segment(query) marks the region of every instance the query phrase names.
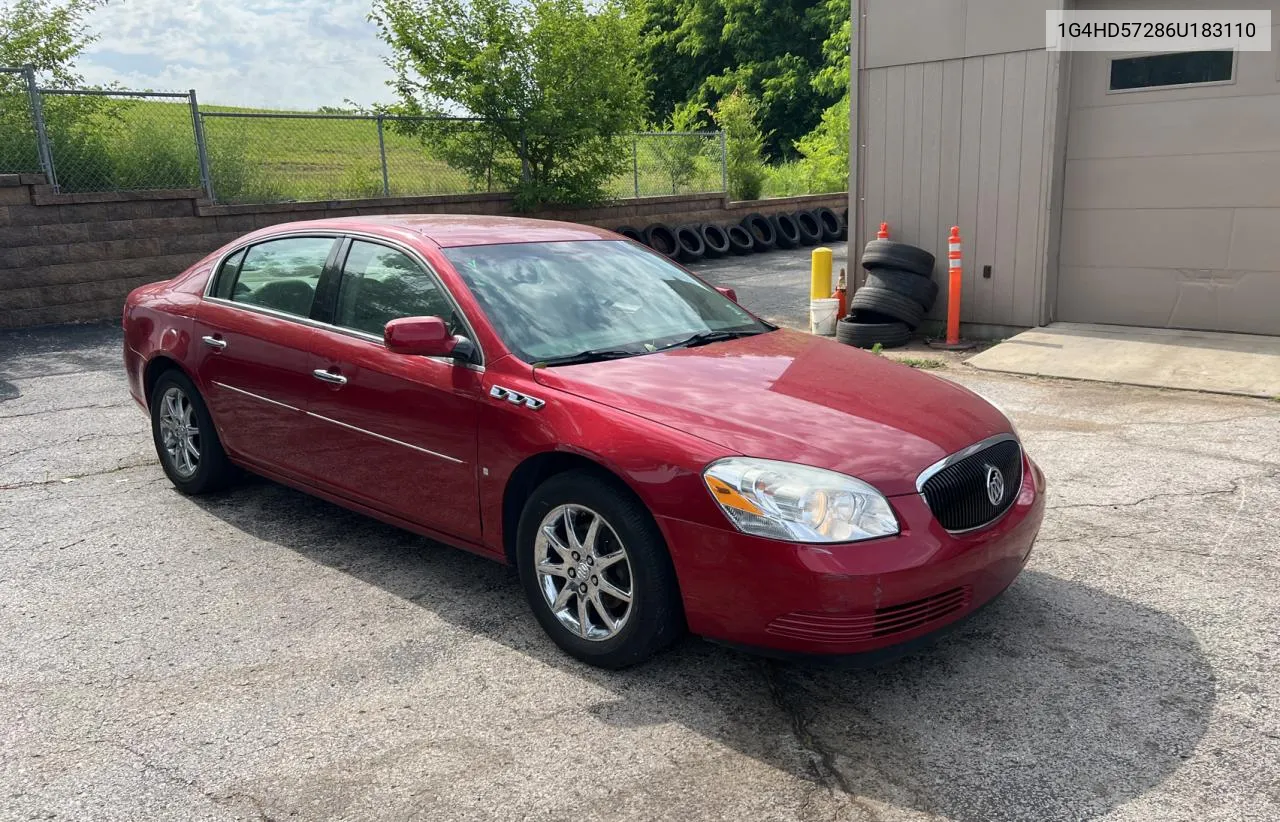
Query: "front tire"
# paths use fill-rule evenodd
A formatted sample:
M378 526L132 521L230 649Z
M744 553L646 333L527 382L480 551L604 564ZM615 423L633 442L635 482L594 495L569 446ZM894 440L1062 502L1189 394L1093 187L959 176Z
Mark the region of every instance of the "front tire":
M163 470L178 491L190 495L198 495L226 487L234 477L235 470L224 452L206 405L195 386L186 375L176 370L168 370L159 377L152 389L150 400L153 439Z
M685 630L677 583L666 545L649 512L633 495L613 481L592 473L575 471L553 476L534 491L522 512L517 535L517 559L522 586L536 619L561 650L582 661L601 668L618 669L644 661L674 643Z

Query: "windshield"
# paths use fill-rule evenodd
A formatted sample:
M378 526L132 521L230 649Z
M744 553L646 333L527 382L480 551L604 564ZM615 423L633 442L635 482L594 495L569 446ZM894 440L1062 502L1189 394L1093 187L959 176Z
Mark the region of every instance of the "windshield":
M527 363L579 360L593 352L617 357L646 353L670 346L690 343L700 335L715 334L716 338L757 333L772 329L710 287L664 259L624 241L585 241L577 242L519 243L449 248L443 250L471 290L506 346Z

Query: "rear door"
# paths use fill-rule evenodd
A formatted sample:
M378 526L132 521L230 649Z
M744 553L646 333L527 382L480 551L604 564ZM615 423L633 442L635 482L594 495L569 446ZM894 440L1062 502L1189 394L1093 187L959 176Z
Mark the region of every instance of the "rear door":
M459 311L436 277L419 259L392 245L354 238L343 250L332 316L325 318L335 327L319 331L309 368L316 375L308 408L312 417L325 423L323 432L309 444L316 471L335 492L413 522L469 541L480 541L477 465L478 405L483 401L482 368L445 359L394 354L383 345L383 327L392 319L409 316L441 316L456 334L465 332Z
M196 318L197 373L224 446L235 455L268 468L292 474L306 473L303 456L317 424L305 417L306 401L316 382L309 369L317 332L311 316L317 305L316 292L336 244L334 236L285 237L256 244L229 256L218 271Z

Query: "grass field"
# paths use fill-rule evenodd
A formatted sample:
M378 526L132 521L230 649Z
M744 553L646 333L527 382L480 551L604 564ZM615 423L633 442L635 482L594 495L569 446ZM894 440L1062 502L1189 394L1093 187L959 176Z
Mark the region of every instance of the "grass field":
M376 120L202 105L202 121L215 196L219 202L312 201L382 196L384 189ZM65 191L194 188L201 185L191 112L184 98L169 100L50 95L44 105L58 182ZM507 148L461 137L483 133L483 124L463 121L422 121L406 125L388 119L383 128L388 193L393 196L456 194L503 190L503 175L494 171L473 177L445 159L463 150L484 155L494 170L508 169L507 180L519 173L519 159ZM717 137L637 136L619 146L627 155L623 172L606 186L614 198L722 190ZM32 136L7 148L13 162L7 161L5 137L0 135L0 170L37 170L16 165L31 165ZM683 171L671 172L673 140L694 141ZM251 116L263 114L289 114L288 118ZM26 114L15 106L16 122Z
M376 122L372 119L348 119L257 109L202 105L202 119L214 191L218 202L318 201L382 196L383 182ZM185 98L169 100L48 95L44 104L56 174L64 191L198 188L200 179L191 112ZM415 133L393 121L386 121L383 132L387 170L387 194L400 196L472 193L503 190L502 174L469 175L445 159L463 148L491 154L491 164L518 174L519 162L511 151L470 141L464 145L459 138L484 126L466 121L430 121ZM605 186L609 196L617 198L723 191L719 137L684 135L638 135L620 140L619 150L625 154L622 172ZM0 133L0 171L36 171L33 134L19 128L27 114L23 100L1 111ZM818 193L800 167L793 163L766 169L764 196ZM262 114L294 114L290 117L255 117Z

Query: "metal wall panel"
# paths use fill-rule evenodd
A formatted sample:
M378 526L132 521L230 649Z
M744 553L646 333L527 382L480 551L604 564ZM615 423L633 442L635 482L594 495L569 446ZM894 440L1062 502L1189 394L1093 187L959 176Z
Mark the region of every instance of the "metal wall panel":
M1049 71L1050 55L1040 49L864 70L864 124L862 238L873 238L881 220L889 222L891 237L929 249L939 260L934 275L943 293L930 316L939 320L946 315L946 239L950 226L959 224L965 243L965 276L961 319L967 323L1031 326L1042 322L1047 233L1047 191L1052 164L1045 157L1056 119L1046 100L1056 99L1057 74ZM992 268L990 279L981 277L984 265Z

